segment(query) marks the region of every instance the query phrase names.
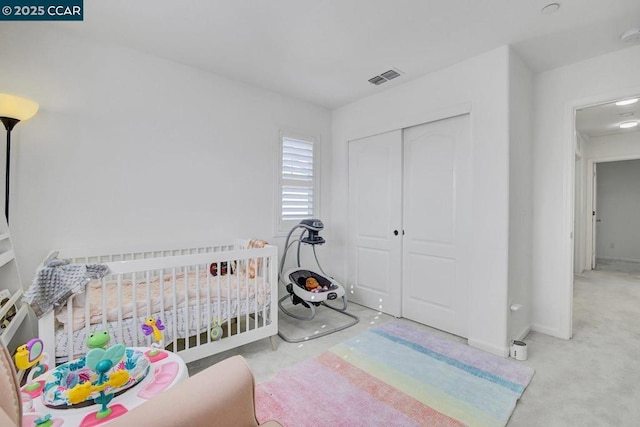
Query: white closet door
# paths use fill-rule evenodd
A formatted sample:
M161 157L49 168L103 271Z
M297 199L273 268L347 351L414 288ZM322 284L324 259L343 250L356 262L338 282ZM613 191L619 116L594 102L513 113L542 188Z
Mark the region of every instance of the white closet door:
M469 116L465 115L404 129L404 207L403 282L402 315L407 318L463 337L467 337L467 316L470 273L471 221L471 156Z
M366 306L397 317L401 316L401 271L402 235L401 231L402 185L402 130L382 134L349 142L349 189L348 274L349 296L354 301Z

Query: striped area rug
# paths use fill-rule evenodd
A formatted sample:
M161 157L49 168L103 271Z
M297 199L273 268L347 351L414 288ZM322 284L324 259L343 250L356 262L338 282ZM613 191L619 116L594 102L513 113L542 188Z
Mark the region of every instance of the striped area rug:
M256 385L256 400L258 420L276 419L287 427L328 425L333 426L505 426L516 404L533 375L533 370L528 367L435 335L417 327L396 321L391 321L337 345L315 358L307 360L282 371L269 381Z

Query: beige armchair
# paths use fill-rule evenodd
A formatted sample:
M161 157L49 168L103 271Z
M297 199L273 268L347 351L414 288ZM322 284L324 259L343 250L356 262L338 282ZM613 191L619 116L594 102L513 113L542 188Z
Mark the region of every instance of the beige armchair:
M128 426L143 425L166 426L212 426L216 427L231 426L259 426L255 413L254 390L254 378L245 360L240 356L234 356L218 363L197 374L160 395L133 409L124 415L110 422L107 426ZM5 347L0 344L0 426L20 426L22 422L22 411L20 393L13 363ZM281 426L277 421L268 421L265 426Z

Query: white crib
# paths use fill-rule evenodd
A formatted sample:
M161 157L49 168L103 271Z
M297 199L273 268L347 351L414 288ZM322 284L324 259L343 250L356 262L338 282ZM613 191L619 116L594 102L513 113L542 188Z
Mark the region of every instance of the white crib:
M47 314L39 320L39 336L43 340L46 351L55 355L56 362L62 362L86 353L85 339L90 333L106 330L110 333L113 343L121 343L127 346L149 346L152 341L140 328L147 317L160 318L165 326L164 335L165 348L178 353L187 363L261 339L270 337L273 350L278 329L277 320L277 247L269 245L259 248L249 248L249 240L239 240L232 244L216 245L163 250L140 250L105 254L89 253L81 251L57 251L59 259L71 259L72 263L103 264L109 267L110 274L101 279L90 282L85 292L68 299L64 305ZM222 328L222 338L214 340L209 332L213 324Z

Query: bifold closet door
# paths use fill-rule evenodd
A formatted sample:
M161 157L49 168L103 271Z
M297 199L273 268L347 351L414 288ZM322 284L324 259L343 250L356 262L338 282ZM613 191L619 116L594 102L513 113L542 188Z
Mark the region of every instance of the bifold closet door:
M401 228L402 190L402 131L398 130L349 142L349 218L347 267L348 284L353 286L353 293L348 297L359 303L397 317L401 317L401 276L402 232Z
M469 115L464 115L404 129L403 133L404 149L403 178L403 223L404 227L403 256L402 316L407 318L463 337L467 336L469 282L470 278L470 253L472 229L471 206L472 197L471 184L471 155Z

